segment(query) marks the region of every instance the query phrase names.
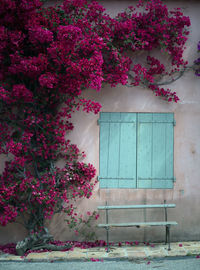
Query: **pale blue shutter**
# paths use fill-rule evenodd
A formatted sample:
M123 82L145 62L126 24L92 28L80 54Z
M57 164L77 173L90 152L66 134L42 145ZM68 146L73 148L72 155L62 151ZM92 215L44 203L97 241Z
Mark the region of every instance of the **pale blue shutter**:
M171 113L138 113L138 122L137 145L137 188L160 188L164 189L173 188L174 176L173 159L174 131L173 133L174 125L174 115Z
M100 173L99 178L100 184L100 188L136 188L136 113L100 113L99 126L100 124Z

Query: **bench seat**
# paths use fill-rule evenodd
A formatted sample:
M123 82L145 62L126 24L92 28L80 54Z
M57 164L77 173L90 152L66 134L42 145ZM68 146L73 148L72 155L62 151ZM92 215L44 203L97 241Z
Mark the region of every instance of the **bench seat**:
M141 222L125 223L120 223L104 224L98 224L98 227L104 227L102 228L111 227L134 227L134 226L138 227L142 227L157 226L165 226L174 225L178 225L178 223L174 221L169 221L165 222Z

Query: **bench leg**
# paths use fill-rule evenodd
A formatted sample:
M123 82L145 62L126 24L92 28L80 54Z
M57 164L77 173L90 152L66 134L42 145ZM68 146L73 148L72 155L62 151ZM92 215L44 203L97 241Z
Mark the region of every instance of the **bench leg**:
M167 244L168 240L168 230L166 225L166 229L165 240L165 244Z
M106 236L107 240L107 252L109 252L109 228L107 226L106 231L106 232L107 238Z
M166 245L168 241L168 250L171 250L170 245L170 225L167 225L166 228L166 239L165 243Z

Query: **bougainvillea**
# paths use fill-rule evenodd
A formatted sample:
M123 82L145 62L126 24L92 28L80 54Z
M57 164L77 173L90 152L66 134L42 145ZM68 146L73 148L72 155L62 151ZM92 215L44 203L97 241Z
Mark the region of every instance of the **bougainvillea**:
M198 76L200 76L200 57L198 58L194 61L195 69L194 67L195 71L195 74ZM199 52L200 52L200 40L197 46L198 53Z
M84 0L65 0L61 6L45 8L39 0L0 0L0 135L0 154L9 155L10 161L6 162L0 181L0 224L4 226L10 222L14 222L19 215L30 235L40 232L45 227L45 220L52 217L54 213L65 211L68 216L72 217L73 223L79 222L73 207L73 201L78 198L90 198L94 184L95 168L90 164L85 164L81 160L85 155L65 137L73 129L73 125L70 121L71 115L76 109L97 114L101 108L100 104L94 101L85 99L81 96L83 89L90 88L99 91L104 83L108 83L113 87L118 84L135 86L142 85L152 90L155 94L169 101L177 102L178 98L175 93L160 87L157 83L163 75L171 75L174 71L187 64L182 56L188 33L189 19L178 9L171 11L159 0L148 1L146 5L140 1L136 8L130 7L125 11L112 18L106 13L104 8L96 2L88 2ZM168 55L171 63L171 71L167 70L161 60L149 55L154 49ZM136 62L134 56L138 51L148 54L143 64ZM61 168L56 165L59 159L65 160L65 165Z

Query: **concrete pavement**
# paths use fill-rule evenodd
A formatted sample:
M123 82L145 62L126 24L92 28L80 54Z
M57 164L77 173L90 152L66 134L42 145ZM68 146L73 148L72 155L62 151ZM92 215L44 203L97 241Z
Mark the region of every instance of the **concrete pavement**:
M172 250L168 251L168 246L162 243L158 243L149 245L140 244L132 246L129 246L122 243L122 246L112 246L109 253L107 253L105 247L99 247L83 249L75 247L68 251L56 251L36 253L30 253L25 257L17 256L9 254L4 253L0 253L0 262L7 261L21 261L36 262L67 261L94 261L117 260L149 260L157 258L184 257L182 256L194 256L200 259L200 241L196 242L181 242L171 243L171 249Z
M188 257L176 258L177 257L170 259L153 259L149 261L139 261L133 262L135 261L121 260L122 261L116 260L109 260L101 262L81 261L67 261L61 262L63 261L45 262L16 262L12 261L0 262L0 269L3 270L63 270L106 270L155 270L156 268L164 270L200 270L200 260L192 257Z

